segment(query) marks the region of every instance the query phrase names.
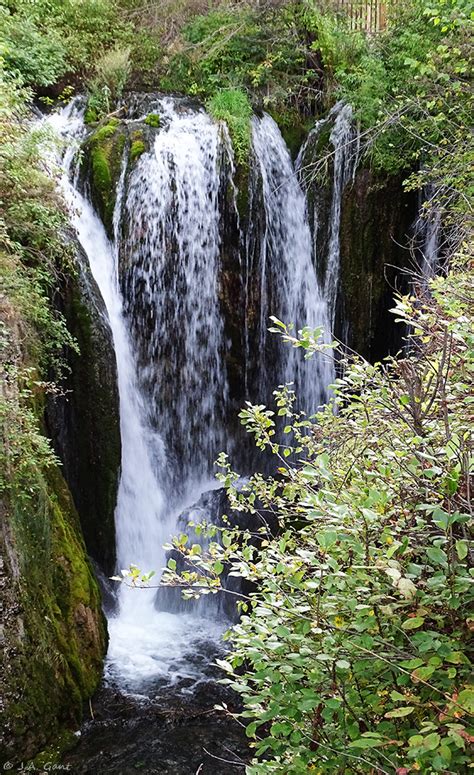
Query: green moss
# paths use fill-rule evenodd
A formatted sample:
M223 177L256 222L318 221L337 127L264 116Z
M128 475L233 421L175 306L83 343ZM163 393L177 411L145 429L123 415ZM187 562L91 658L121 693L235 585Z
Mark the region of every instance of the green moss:
M154 113L150 113L145 119L144 123L151 127L152 127L156 128L160 126L160 117L159 115Z
M102 147L98 146L93 148L91 153L92 163L93 184L95 188L105 200L107 199L110 193L112 181L111 171L110 168L106 153Z
M84 120L85 124L90 125L98 122L99 117L97 111L93 108L88 107L84 115Z
M106 631L100 603L100 593L86 554L77 516L68 489L58 468L50 465L45 469L32 469L30 473L30 495L25 499L14 492L10 494L8 508L12 517L10 542L15 552L20 570L19 579L12 576L10 593L17 604L12 610L7 609L5 632L6 652L9 668L7 680L5 721L10 759L18 746L18 755L26 760L35 755L37 749L52 740L56 746L61 729L80 724L83 703L96 689L101 677L102 661L106 646ZM17 609L21 612L21 630L16 623ZM35 738L31 738L30 729L35 729Z
M144 142L141 140L136 140L131 144L130 155L130 160L133 162L137 160L146 150Z
M288 147L292 158L295 159L314 122L313 120L304 119L298 111L294 110L288 110L281 112L269 110L270 114L277 124Z
M51 765L60 764L63 756L66 752L74 748L77 744L77 736L70 730L64 730L57 735L53 744L46 748L34 758L33 763L36 768L42 770L47 764L51 769Z
M229 130L237 165L248 166L248 162L251 139L250 121L252 113L252 108L248 96L241 89L227 89L216 92L206 103L206 108L215 119L225 121Z
M112 227L113 211L115 203L116 185L120 172L122 154L126 139L119 119L113 117L104 125L98 128L91 136L88 142L89 157L91 166L91 179L93 200L102 217L105 225L110 234Z
M103 126L96 130L93 136L92 141L95 143L101 143L106 140L115 136L116 131L120 124L120 120L116 118L112 118L107 124Z

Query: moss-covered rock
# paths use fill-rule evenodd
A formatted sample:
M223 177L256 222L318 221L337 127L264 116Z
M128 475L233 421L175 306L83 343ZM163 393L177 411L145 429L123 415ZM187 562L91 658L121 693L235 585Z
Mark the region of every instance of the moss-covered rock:
M160 117L158 114L154 113L149 113L151 114L148 114L144 121L144 123L151 127L158 128L160 125Z
M278 112L270 110L270 114L277 124L288 147L293 160L296 158L301 147L307 136L312 124L314 124L314 118L305 118L296 110L287 110L283 112Z
M86 176L89 177L92 198L93 202L99 213L109 234L112 233L113 212L115 204L117 183L120 176L121 162L126 140L126 130L118 118L112 118L105 124L97 128L88 139L85 146L84 165L86 169Z
M63 280L57 303L67 322L69 329L79 344L79 353L72 351L67 353L70 372L63 385L64 390L49 397L46 412L47 428L63 466L64 473L78 511L88 551L106 573L112 573L115 563L115 535L114 516L120 468L121 452L116 362L111 331L102 299L88 268L87 260L78 247L78 271L76 275Z
M139 132L135 132L135 137L132 141L130 149L130 161L133 163L145 152L146 148L145 144Z
M100 680L106 645L106 626L101 610L100 593L89 562L81 534L79 520L67 487L58 468L51 466L43 470L37 470L30 480L30 492L10 490L2 509L0 542L4 562L0 569L0 596L3 609L3 663L1 673L3 712L2 739L0 761L20 762L33 758L40 750L64 737L64 730L77 728L81 720L83 702L92 695Z

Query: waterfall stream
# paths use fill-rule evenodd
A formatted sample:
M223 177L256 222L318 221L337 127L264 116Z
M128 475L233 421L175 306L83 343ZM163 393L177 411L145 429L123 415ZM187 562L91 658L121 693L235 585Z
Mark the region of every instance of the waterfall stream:
M118 571L135 564L143 571L156 570L157 576L167 562L163 546L179 528L179 515L198 501L201 494L216 487L211 471L218 452L233 445L227 430L230 412L228 379L225 364L229 351L221 301L222 246L221 225L230 190L235 201L232 148L226 128L210 119L202 109L184 107L169 98L159 100L160 126L148 150L132 165L126 143L116 195L111 238L81 186L77 151L88 134L77 102L46 119L67 144L62 163L61 187L69 209L71 220L105 304L112 333L117 364L122 448L121 472L115 515ZM273 120L266 115L252 120L253 167L251 177L251 202L261 190L264 227L250 224L253 237L240 243L254 244L254 251L247 251L247 276L241 280L258 311L257 384L260 393L281 382L293 382L307 412L327 400L327 389L335 373L330 359L303 360L300 351L269 342L267 335L270 314L299 328L323 326L329 336L331 312L318 281L306 200L281 133ZM139 693L162 683L183 688L205 679L210 643L216 643L227 622L217 620L217 606L184 613L177 604L162 611L154 589L132 589L121 585L118 612L109 615L110 640L106 674L124 688ZM237 258L236 272L242 273L245 262Z
M203 111L176 112L170 99L160 102L162 130L156 136L152 150L142 155L130 175L122 216L126 234L120 243L120 260L124 266L122 287L127 317L130 321L138 352L140 389L147 398L149 423L159 430L169 454L173 456L172 477L176 487L189 491L190 481L210 480L214 459L225 446L225 420L228 397L226 372L222 365L226 349L219 299L220 216L219 207L220 165L228 150L226 137Z
M305 326L312 328L323 326L329 338L329 321L328 308L317 278L305 196L298 180L287 146L275 121L267 114L260 118L254 117L252 121L253 148L257 178L262 181L265 228L260 230L258 255L261 292L259 330L259 348L263 354L267 347L269 319L271 315L288 324L293 324L295 331ZM327 388L335 377L331 359L316 358L304 362L299 351L285 345L278 349L277 364L263 363L259 380L260 388L265 384L267 391L282 382L295 384L296 393L305 409L312 411L328 399Z

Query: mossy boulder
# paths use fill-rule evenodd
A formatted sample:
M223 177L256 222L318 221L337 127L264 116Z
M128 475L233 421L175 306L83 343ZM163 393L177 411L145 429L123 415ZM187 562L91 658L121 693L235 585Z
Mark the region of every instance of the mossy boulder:
M144 121L144 123L151 127L156 128L160 127L160 117L158 114L154 113L149 113L151 114L148 114Z
M132 133L131 138L130 155L129 153L130 162L133 163L145 152L146 148L142 131L137 130Z
M84 163L86 167L86 176L89 180L92 200L100 215L109 234L112 234L113 215L116 198L116 189L119 178L123 153L126 141L126 130L120 119L112 118L107 123L100 126L91 134L86 143L85 148Z
M64 731L76 729L81 721L83 702L90 697L99 684L107 640L99 590L87 556L78 518L68 489L58 467L52 466L38 471L31 480L29 493L10 491L2 507L0 540L3 562L0 567L0 595L3 611L3 663L1 671L1 689L3 718L0 763L28 761L49 745L63 746L70 737Z

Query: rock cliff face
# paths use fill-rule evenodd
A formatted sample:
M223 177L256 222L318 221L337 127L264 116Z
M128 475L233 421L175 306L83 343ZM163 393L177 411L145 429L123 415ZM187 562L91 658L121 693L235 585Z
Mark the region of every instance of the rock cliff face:
M403 334L403 326L395 324L393 315L389 311L393 304L394 292L407 292L411 262L406 245L417 211L416 195L404 193L401 177L380 179L366 168L361 168L351 184L347 186L343 196L340 239L341 285L336 321L338 334L349 346L371 361L379 360L388 354L395 354L400 347Z
M100 593L86 553L79 522L69 491L58 468L50 467L37 475L30 499L19 499L13 495L3 502L0 511L0 543L3 562L0 568L0 598L2 610L3 665L1 670L2 726L0 749L0 761L25 762L47 747L49 760L66 745L68 734L80 724L83 702L93 694L100 681L106 645L106 627L101 608Z
M0 401L2 412L2 473L0 510L0 605L2 612L2 666L0 670L0 703L3 725L0 735L0 762L25 763L46 749L45 760L51 763L80 723L84 701L91 697L100 681L107 642L106 624L102 612L99 588L87 554L79 517L69 488L46 440L44 378L38 360L40 335L21 306L4 294L0 300L0 321L4 335L0 376ZM69 388L75 391L56 401L69 399L74 408L77 427L68 427L68 411L56 415L58 424L64 420L61 442L66 450L64 472L69 474L80 506L94 504L95 511L88 511L90 535L101 532L102 509L113 517L114 490L118 468L117 457L108 482L98 476L104 461L93 459L99 444L104 444L104 457L109 452L105 440L112 442L113 429L118 421L118 408L108 406L111 429L105 430L107 404L103 392L93 395L113 358L107 351L104 322L93 329L94 306L79 288L82 281L74 273L61 288L61 307L69 309L69 323L74 323L73 309L82 324L71 325L84 347L81 356L75 354ZM101 363L98 359L99 348L105 346ZM107 538L114 545L113 534ZM80 499L82 486L84 502Z
M398 350L402 344L403 328L396 325L390 311L395 291L407 292L411 258L406 246L416 218L418 207L416 194L403 192L403 175L389 177L373 172L359 157L359 140L349 106L338 103L325 118L318 122L302 149L299 173L307 193L309 215L313 233L315 265L322 284L328 289L333 284L333 308L334 334L343 342L369 360L374 361Z
M70 351L66 356L71 370L62 387L62 392L51 397L47 403L46 419L48 430L63 465L63 472L78 512L88 552L108 574L113 572L115 561L115 538L114 515L120 469L121 449L119 419L119 402L114 347L104 305L84 257L77 246L77 274L64 279L56 301L67 322L68 328L78 342L79 353Z

